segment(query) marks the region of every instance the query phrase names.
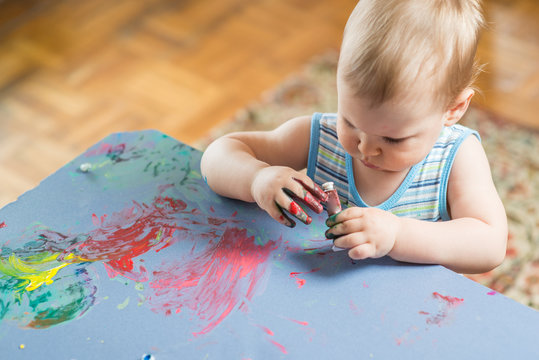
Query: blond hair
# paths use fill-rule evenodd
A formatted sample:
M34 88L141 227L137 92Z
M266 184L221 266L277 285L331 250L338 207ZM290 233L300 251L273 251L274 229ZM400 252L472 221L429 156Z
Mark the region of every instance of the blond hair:
M480 0L361 0L354 9L346 25L339 62L339 74L355 92L359 96L368 98L374 106L418 90L417 85L422 86L420 90L431 92L434 97L434 101L443 106L449 106L464 89L471 86L480 69L475 60L475 56L480 30L484 23L480 8Z

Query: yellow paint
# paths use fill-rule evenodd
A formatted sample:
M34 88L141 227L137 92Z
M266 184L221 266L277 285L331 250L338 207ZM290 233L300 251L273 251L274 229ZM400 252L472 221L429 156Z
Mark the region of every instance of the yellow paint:
M75 262L85 261L84 260L72 254L66 256L63 261L56 260L61 253L46 253L48 252L29 256L23 260L12 253L8 259L0 259L0 271L6 275L25 281L24 289L28 291L32 291L44 284L50 285L59 270Z

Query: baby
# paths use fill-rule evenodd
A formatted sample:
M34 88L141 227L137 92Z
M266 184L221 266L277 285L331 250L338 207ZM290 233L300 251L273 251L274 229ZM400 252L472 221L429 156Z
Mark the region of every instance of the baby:
M335 247L345 249L352 259L378 258L387 255L399 261L443 265L458 272L473 273L489 271L501 263L505 255L507 235L507 221L504 208L493 183L488 163L477 132L457 124L467 109L474 92L471 86L479 68L474 61L480 27L483 22L478 0L361 0L352 13L345 28L337 72L338 108L336 114L317 114L293 118L270 132L244 132L228 134L212 143L203 155L201 168L208 185L220 195L256 203L274 219L285 225L295 226L286 211L308 224L311 219L297 203L298 198L319 214L326 197L318 185L330 181L334 183L345 209L328 218L326 237L334 240Z

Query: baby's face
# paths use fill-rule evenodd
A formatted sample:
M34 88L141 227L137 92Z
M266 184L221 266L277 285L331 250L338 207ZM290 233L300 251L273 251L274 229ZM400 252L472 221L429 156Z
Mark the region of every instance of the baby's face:
M443 127L445 114L441 111L433 111L430 96L418 97L410 101L388 101L377 107L371 108L368 99L358 98L343 80L338 79L338 109L337 132L338 137L345 150L355 159L360 161L365 167L378 171L398 172L407 170L412 166L421 161L430 151L437 139Z

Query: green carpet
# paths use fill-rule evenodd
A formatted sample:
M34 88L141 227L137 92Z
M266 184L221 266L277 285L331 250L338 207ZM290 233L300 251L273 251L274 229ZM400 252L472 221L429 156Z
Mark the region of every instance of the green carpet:
M468 111L461 123L479 131L490 163L494 181L505 206L509 223L509 235L506 259L499 267L487 273L468 277L510 297L523 304L539 309L539 157L537 153L539 146L539 132L513 125L490 113L473 105ZM313 59L305 68L303 72L290 77L275 89L264 95L260 101L243 109L229 122L213 130L210 135L195 145L202 150L214 139L221 135L234 131L255 130L268 130L293 117L318 112L335 112L337 103L335 79L337 56L334 52Z

